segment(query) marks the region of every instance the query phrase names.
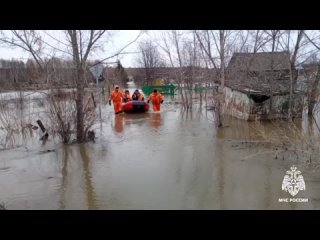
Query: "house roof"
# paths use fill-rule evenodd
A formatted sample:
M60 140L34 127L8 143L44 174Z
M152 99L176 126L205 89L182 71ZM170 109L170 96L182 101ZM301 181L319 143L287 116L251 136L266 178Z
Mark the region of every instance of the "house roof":
M227 78L224 85L234 90L236 90L240 92L259 95L270 95L270 85L268 82L262 81L258 79L253 79L251 78L250 80L244 81L235 80L233 81ZM279 80L277 81L273 81L272 85L272 89L273 95L277 95L286 94L289 92L289 80Z
M273 79L272 84L272 90L273 94L284 94L288 92L290 80L289 76L290 56L288 52L265 52L261 53L235 53L232 57L227 68L227 74L226 76L225 85L235 90L247 93L251 93L267 95L270 93L270 84L269 80ZM273 74L271 74L272 70L274 70ZM271 66L273 61L273 67Z
M288 52L260 52L258 53L235 53L232 57L228 65L227 69L231 70L242 71L259 71L257 72L271 70L272 68L272 60L273 62L273 70L285 70L289 69L290 60L290 56Z

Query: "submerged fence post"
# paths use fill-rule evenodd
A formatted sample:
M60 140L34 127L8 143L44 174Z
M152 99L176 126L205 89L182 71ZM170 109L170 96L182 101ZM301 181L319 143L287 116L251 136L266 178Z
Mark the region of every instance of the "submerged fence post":
M40 140L44 140L48 138L49 134L48 134L46 129L42 123L41 120L37 120L37 123L41 129L43 133L43 135L40 139Z

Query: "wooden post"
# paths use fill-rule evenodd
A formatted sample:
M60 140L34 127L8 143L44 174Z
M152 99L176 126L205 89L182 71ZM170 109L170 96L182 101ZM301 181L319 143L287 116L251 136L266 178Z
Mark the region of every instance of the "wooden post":
M96 102L95 101L93 92L91 92L91 96L94 104L94 108L96 108Z
M47 131L41 121L42 120L37 120L37 123L41 129L44 134L40 139L40 140L44 140L48 138L49 134L48 135Z

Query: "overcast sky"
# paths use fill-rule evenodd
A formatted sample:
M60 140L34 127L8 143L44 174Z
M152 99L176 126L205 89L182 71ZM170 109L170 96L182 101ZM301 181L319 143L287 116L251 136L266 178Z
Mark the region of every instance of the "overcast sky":
M112 42L108 43L104 48L104 51L97 51L90 57L93 59L98 59L105 58L112 55L122 48L127 44L135 39L139 34L141 30L121 30L117 31L112 39ZM16 59L25 60L31 57L27 52L22 50L18 48L12 49L4 46L0 46L0 59ZM129 67L134 66L135 62L134 61L136 54L126 54L118 57L124 67ZM131 45L125 49L125 52L137 52L137 42ZM52 35L60 40L64 38L60 31L47 31ZM139 39L139 40L143 39L148 36L144 33ZM116 61L118 58L114 58L109 61ZM50 41L49 37L46 36L47 40Z
M99 43L103 45L103 49L95 49L89 57L90 60L99 60L107 58L116 54L125 46L129 43L135 40L141 31L139 30L120 30L116 31L113 31L113 35L111 38L109 34L105 34ZM45 30L41 31L45 50L45 57L70 57L70 49L67 51L60 51L71 45L66 43L66 39L65 32L60 30ZM163 31L159 30L149 30L144 32L139 38L138 40L126 48L123 52L128 54L122 54L116 57L107 60L108 63L117 61L119 59L125 68L132 67L137 67L137 61L136 63L139 42L144 40L149 39L154 43L160 42ZM11 49L6 46L0 45L0 59L18 59L26 61L28 58L32 58L29 53L18 48ZM298 63L306 57L310 55L311 52L317 50L313 47L309 48L307 45L302 52L299 50L300 59L298 58ZM294 42L296 39L296 32L292 32L290 36L293 42L290 45L290 52L294 46ZM170 47L172 57L176 59L174 48ZM190 34L189 31L183 31L183 39ZM219 55L214 47L212 50L218 60ZM5 29L3 32L9 36L10 36L11 32ZM235 38L237 40L241 40L237 34ZM161 48L158 47L159 51L161 55ZM320 34L316 34L317 38L319 38ZM235 42L233 41L233 46Z

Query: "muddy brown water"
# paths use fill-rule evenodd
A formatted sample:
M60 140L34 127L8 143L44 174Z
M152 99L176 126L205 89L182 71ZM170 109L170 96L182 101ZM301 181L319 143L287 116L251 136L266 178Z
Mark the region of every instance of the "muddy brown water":
M307 166L304 161L279 154L276 159L273 147L264 143L248 122L225 117L224 121L225 127L216 130L212 121L212 112L195 107L192 111L182 111L179 106L173 103L162 104L161 113L130 114L114 115L112 106L105 105L102 110L102 122L98 121L94 128L97 138L95 143L64 145L50 139L43 145L36 136L24 147L0 151L0 203L4 202L7 209L320 209L320 177L318 168ZM308 198L308 203L279 203L278 198L291 198L290 194L281 189L283 179L286 172L294 164L301 170L307 189L298 193L295 198ZM272 128L272 124L264 123L265 128ZM249 143L261 140L261 144Z

